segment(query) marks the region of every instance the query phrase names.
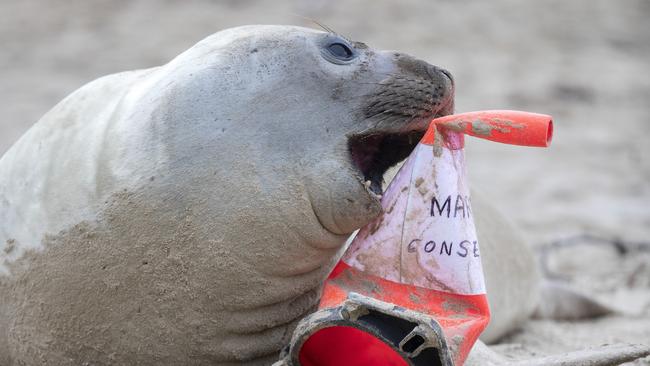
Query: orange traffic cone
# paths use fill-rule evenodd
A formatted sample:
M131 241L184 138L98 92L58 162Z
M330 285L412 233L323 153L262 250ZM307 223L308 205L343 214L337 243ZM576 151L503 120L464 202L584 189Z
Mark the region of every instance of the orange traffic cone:
M510 144L547 147L552 137L551 116L515 111L481 111L447 116L433 120L427 132L390 184L382 198L383 214L374 221L360 230L325 283L319 311L302 320L294 333L290 347L285 353L284 364L310 366L381 365L462 365L476 340L488 324L489 312L480 257L464 163L464 134Z

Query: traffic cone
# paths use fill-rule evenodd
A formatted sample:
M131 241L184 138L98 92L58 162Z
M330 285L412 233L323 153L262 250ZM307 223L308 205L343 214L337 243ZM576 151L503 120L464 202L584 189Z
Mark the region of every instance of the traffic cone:
M463 146L465 134L508 144L547 147L552 139L552 121L550 116L517 111L480 111L447 116L433 120L424 136L397 174L382 197L383 214L360 230L326 281L318 311L300 322L285 353L285 364L309 366L378 365L462 365L473 345L490 320L478 242L466 176Z

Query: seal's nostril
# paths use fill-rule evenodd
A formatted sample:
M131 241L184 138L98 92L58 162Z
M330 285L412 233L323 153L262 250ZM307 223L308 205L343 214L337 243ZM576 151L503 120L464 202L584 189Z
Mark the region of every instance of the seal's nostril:
M448 70L440 68L439 71L449 78L453 86L454 80L454 79L452 75Z
M437 67L438 66L429 65L428 69L427 67L427 72L431 78L439 79L439 78L443 77L442 75L448 79L451 83L453 86L454 82L454 81L453 77L451 73L445 69Z

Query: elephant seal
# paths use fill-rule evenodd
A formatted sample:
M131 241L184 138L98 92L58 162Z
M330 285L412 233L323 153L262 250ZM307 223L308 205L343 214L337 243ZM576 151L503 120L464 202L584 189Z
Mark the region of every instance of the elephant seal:
M271 364L289 339L297 321L315 308L322 284L350 234L379 215L382 178L387 169L405 158L419 141L431 119L453 112L454 83L449 72L401 53L375 50L332 33L290 26L249 26L226 30L210 36L163 66L105 76L84 86L56 105L0 159L0 365L97 365L120 364L156 365ZM485 338L495 339L517 326L531 313L539 280L531 254L520 237L496 212L474 199L493 320Z
M401 53L374 50L331 33L289 26L248 26L223 31L206 38L162 67L103 76L71 94L44 116L0 159L0 365L92 365L125 364L154 365L270 364L289 339L296 321L315 308L321 285L349 234L378 216L382 174L391 166L406 157L418 142L431 118L451 113L453 106L453 82L448 72Z

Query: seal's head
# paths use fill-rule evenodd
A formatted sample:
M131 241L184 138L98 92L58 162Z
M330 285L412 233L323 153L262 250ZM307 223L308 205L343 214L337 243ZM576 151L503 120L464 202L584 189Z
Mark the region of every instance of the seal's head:
M383 175L389 168L408 156L423 134L432 118L451 113L453 109L453 80L449 72L407 55L395 52L374 50L360 42L353 42L337 34L317 34L313 36L314 52L321 56L317 60L325 80L317 83L323 99L344 114L334 121L330 118L311 121L315 126L324 125L334 134L329 157L334 157L341 168L334 168L329 186L313 194L312 199L316 199L315 212L327 228L335 232L348 233L368 222L379 210L379 199L382 192ZM345 145L345 156L339 155Z
M432 118L453 112L453 81L449 72L402 53L375 50L360 42L351 41L339 35L305 28L280 26L246 26L221 32L199 43L194 49L215 53L211 64L195 75L202 85L194 101L209 98L207 102L219 107L210 122L244 129L238 138L240 142L256 141L255 149L266 159L265 166L277 172L282 170L287 178L296 178L305 183L313 210L322 225L332 233L347 234L367 223L381 211L379 199L384 171L407 156L418 142ZM204 62L208 57L196 58L196 52L190 52L175 61L186 65L188 56ZM298 177L282 166L299 167ZM218 80L206 76L218 74ZM265 135L263 139L249 135ZM270 185L270 178L263 178Z

